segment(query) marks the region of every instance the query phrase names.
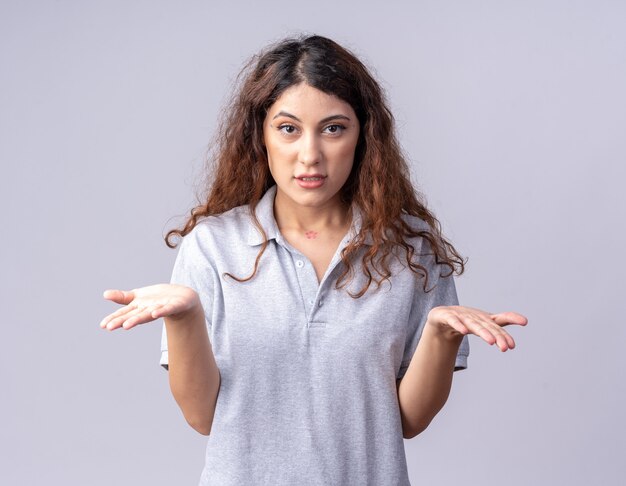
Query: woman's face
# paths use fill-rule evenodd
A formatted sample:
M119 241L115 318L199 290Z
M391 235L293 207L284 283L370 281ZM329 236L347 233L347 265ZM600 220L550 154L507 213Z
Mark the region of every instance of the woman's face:
M351 171L360 128L358 120L352 107L345 101L302 83L286 89L268 111L263 126L264 139L270 171L277 185L276 203L307 207L328 208L340 204L339 194Z

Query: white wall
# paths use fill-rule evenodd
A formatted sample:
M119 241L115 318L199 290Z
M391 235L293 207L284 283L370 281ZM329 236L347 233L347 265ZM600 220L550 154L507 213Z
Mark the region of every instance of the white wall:
M405 444L413 484L550 485L618 485L623 474L625 388L621 355L626 335L622 314L625 234L624 166L626 153L626 54L625 3L616 1L582 1L284 2L145 2L3 1L0 5L0 124L3 344L0 359L2 430L0 437L1 484L94 485L195 484L202 469L205 439L187 426L169 391L166 372L158 366L160 322L127 332L105 333L97 323L115 307L100 297L106 287L130 288L168 280L175 254L164 246L161 237L193 203L193 187L221 106L244 59L272 40L303 31L326 35L354 50L376 73L387 90L405 150L412 159L415 177L458 250L469 259L467 273L456 281L462 304L494 311L515 310L529 316L528 328L511 330L519 346L504 354L473 338L468 370L456 374L450 401L426 432Z

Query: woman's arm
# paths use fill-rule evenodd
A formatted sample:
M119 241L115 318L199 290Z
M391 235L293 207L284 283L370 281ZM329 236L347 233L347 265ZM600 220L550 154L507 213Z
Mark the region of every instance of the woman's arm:
M176 319L169 317L164 317L168 344L168 367L170 388L175 399L182 411L185 418L191 427L201 434L210 435L220 383L220 376L209 339L202 306L198 305L189 315Z
M404 438L413 438L427 428L434 417L441 409L449 396L457 353L464 335L473 334L492 345L496 344L502 352L515 347L514 339L501 327L512 324L525 326L528 321L523 315L513 312L490 314L482 310L460 306L439 306L433 308L428 314L424 329L405 375L398 384L398 397L401 414L403 434Z
M160 318L164 318L168 344L168 365L170 388L188 423L201 434L208 435L211 429L220 383L220 375L209 340L203 307L197 292L188 287L174 284L158 284L128 291L118 290L106 290L103 297L124 306L102 320L99 326L110 331L121 329L129 330L138 325L148 323Z
M413 438L426 429L432 420L445 404L450 392L456 357L463 335L452 336L436 331L434 327L427 325L424 330L404 377L398 383L398 396L401 414L403 435L405 439Z

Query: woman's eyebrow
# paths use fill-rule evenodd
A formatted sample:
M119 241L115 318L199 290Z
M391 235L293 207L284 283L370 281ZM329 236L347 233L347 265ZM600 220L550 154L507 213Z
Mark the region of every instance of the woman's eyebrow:
M331 120L339 119L343 119L349 121L351 120L348 116L341 114L335 114L337 115L333 115L326 117L318 122L321 124L325 123ZM301 120L294 115L284 111L281 111L275 115L272 119L272 120L280 116L285 116L293 119L299 122L301 122Z

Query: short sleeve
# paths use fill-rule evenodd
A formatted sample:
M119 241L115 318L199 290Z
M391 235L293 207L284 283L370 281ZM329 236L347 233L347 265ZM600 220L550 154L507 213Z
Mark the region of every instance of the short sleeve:
M426 293L423 289L423 280L418 281L416 287L416 295L411 309L409 327L403 356L397 379L401 379L404 375L414 354L425 325L428 314L432 308L439 306L450 306L459 304L453 274L448 276L439 276L435 288L429 282ZM455 363L455 371L467 368L467 360L469 353L469 342L468 335L464 336L458 351ZM450 272L447 266L439 265L439 272L448 275Z
M198 293L204 312L207 326L210 331L211 323L210 318L213 298L215 273L207 252L202 236L203 232L200 223L187 235L183 238L175 261L170 280L171 284L183 285L193 289ZM165 323L162 324L160 365L168 371L168 344Z

